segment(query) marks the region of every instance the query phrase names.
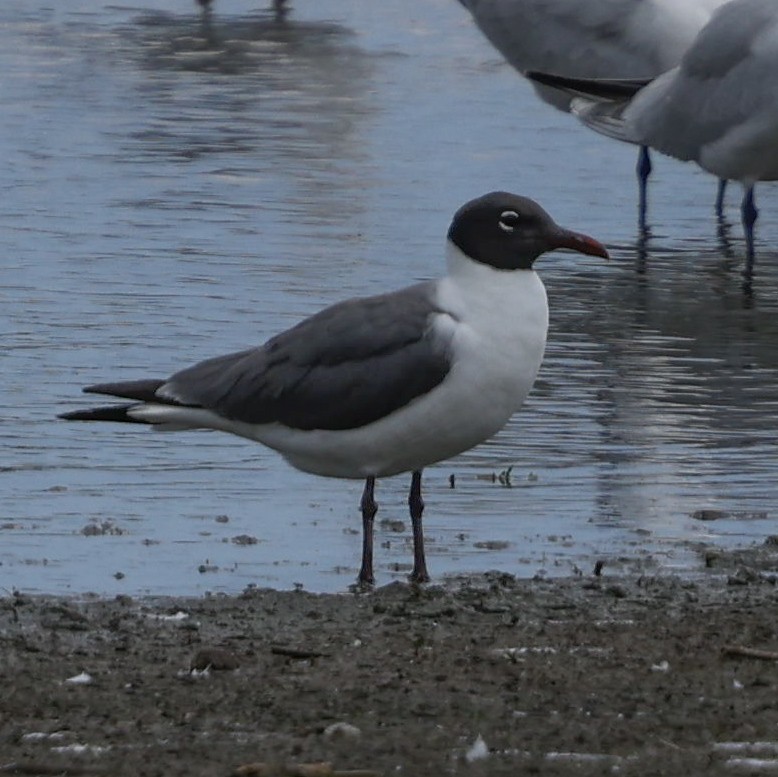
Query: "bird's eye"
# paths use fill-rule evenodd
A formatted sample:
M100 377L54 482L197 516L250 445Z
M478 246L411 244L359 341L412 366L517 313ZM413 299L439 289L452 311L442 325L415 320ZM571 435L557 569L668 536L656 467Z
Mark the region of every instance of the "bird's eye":
M498 225L504 232L512 233L520 220L519 213L509 210L501 213Z

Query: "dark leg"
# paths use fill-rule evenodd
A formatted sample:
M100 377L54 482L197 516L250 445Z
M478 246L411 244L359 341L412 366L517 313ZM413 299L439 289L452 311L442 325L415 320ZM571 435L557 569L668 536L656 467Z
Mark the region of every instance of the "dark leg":
M715 212L718 219L723 219L723 212L724 202L727 185L727 179L719 179L718 186L717 195L715 203Z
M275 21L283 21L287 15L289 9L286 3L286 0L273 0L272 4L272 8L275 16Z
M219 40L215 32L212 19L212 11L211 4L212 0L197 0L202 7L202 13L200 21L200 33L206 46L210 49L215 49L219 47Z
M747 186L741 207L741 213L747 248L745 277L746 283L750 285L753 274L753 268L755 256L754 245L754 225L759 214L754 202L754 186Z
M426 565L424 549L424 540L422 524L422 516L424 508L424 504L421 493L421 483L422 471L413 471L408 503L412 524L414 552L414 565L410 576L410 580L417 583L426 582L430 580Z
M374 498L375 476L369 476L366 481L361 500L361 508L363 523L363 544L361 568L358 577L358 585L369 586L374 584L373 563L373 537L374 519L378 509Z
M642 232L646 229L647 201L647 182L652 170L652 166L648 149L647 147L641 145L636 170L639 183L639 227Z

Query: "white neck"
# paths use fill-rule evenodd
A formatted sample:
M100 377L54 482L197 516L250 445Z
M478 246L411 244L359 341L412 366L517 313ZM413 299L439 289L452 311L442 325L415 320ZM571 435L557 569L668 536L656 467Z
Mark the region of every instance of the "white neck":
M534 320L543 328L547 327L548 311L545 289L535 270L501 270L471 259L449 240L446 245L446 257L448 276L443 285L456 290L456 296L460 296L465 305L493 309L495 314L499 316L502 308L520 313L530 321Z

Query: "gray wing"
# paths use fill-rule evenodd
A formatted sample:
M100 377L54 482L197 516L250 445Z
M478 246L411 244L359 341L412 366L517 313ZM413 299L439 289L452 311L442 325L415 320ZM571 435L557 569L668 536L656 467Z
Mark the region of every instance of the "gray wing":
M703 81L713 78L723 78L730 72L754 55L754 45L760 35L776 24L776 9L774 0L751 0L746 4L726 4L719 9L709 24L704 27L682 60L682 72L692 78L697 78Z
M686 54L677 70L659 79L636 97L632 105L624 111L624 118L635 137L658 150L680 159L697 161L712 172L727 177L728 171L711 169L702 158L706 148L731 134L754 138L767 135L767 143L775 134L774 107L778 92L778 80L775 76L775 63L778 56L776 3L772 0L751 0L746 3L729 3L719 9Z
M479 28L512 66L521 71L538 70L590 78L654 77L676 65L707 20L715 2L706 4L684 2L659 4L645 0L459 0L470 12Z
M181 404L206 407L230 419L255 424L279 422L297 429L339 430L360 427L393 412L440 383L450 368L449 343L433 330L434 316L442 312L432 302L432 284L424 283L386 295L345 301L328 308L268 341L264 346L204 361L173 376L158 390L157 395Z

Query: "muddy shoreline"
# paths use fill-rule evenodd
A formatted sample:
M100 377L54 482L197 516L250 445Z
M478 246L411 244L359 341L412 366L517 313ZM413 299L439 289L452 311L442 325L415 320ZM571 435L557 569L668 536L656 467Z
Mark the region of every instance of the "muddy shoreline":
M198 598L54 597L11 593L0 600L3 692L0 696L0 774L127 775L333 774L323 763L345 773L429 775L778 773L778 548L769 542L760 548L711 556L708 573L694 579L669 576L617 577L607 574L552 580L522 580L497 572L421 588L395 583L366 594L316 595L300 591L248 590L242 595ZM284 772L280 764L315 765Z

